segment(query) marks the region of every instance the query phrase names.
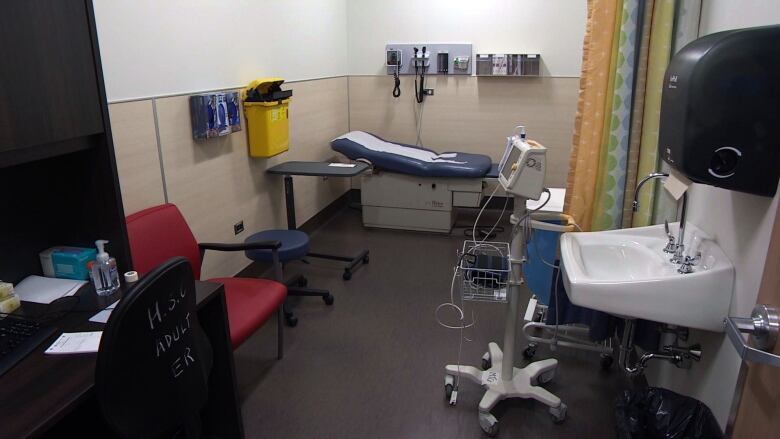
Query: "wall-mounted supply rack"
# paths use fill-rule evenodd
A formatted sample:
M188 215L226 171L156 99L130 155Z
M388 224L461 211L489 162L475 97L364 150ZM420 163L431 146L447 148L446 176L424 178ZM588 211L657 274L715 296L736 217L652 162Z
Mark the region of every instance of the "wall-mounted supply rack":
M541 58L541 54L499 54L477 54L475 58L476 72L476 76L499 76L522 77L533 77L540 76Z
M471 75L473 71L472 44L466 43L399 43L386 45L385 65L387 74L392 75L396 72L396 65L400 59L399 75L415 74L415 63L418 68L425 67L425 75ZM416 46L420 51L415 59L414 49ZM425 53L420 52L424 46L426 50Z

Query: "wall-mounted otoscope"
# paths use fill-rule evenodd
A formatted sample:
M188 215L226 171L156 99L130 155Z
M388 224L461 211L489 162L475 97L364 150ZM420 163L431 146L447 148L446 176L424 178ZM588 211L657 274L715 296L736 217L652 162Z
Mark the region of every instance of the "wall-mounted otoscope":
M425 86L425 72L430 62L430 53L426 50L426 46L423 46L420 52L417 47L413 47L414 54L415 84L415 95L417 103L421 103L424 101L426 93ZM419 75L419 84L417 78Z

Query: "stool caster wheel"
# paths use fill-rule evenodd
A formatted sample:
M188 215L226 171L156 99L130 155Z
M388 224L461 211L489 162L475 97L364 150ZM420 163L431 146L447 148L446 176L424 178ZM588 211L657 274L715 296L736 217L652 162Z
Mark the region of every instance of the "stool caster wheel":
M536 350L536 346L530 345L523 351L523 355L526 359L530 360L535 356Z
M563 423L566 418L567 408L566 403L565 405L562 401L558 407L551 407L549 410L555 424L559 424Z
M606 354L602 354L601 357L600 361L600 365L603 370L609 370L613 364L614 360L613 356Z
M345 269L345 270L342 277L343 277L343 279L347 281L351 279L352 277L352 273L349 269Z
M369 264L369 255L365 255L362 259L362 263L365 264Z
M492 414L488 413L483 413L479 412L479 423L481 428L487 436L491 437L495 437L498 433L498 422L496 418Z
M304 277L301 277L298 281L297 283L298 287L304 288L305 287L308 285L308 279Z
M482 357L481 362L481 366L482 370L487 370L491 368L492 366L492 360L491 360L489 352L486 352Z
M288 316L285 316L285 318L286 322L289 327L294 327L296 326L298 322L298 318L296 316L292 315Z
M323 296L323 300L327 306L333 305L334 301L334 296L330 293L325 296Z

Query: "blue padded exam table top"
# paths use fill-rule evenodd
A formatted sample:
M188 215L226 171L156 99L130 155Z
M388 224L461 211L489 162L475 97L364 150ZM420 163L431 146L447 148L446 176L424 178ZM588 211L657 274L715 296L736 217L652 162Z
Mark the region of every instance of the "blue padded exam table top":
M358 160L362 159L370 162L373 166L386 171L418 176L428 177L469 178L485 178L491 172L492 159L486 155L457 152L447 152L439 154L434 151L428 149L406 144L390 142L368 133L360 131L352 131L331 141L331 148L353 160Z

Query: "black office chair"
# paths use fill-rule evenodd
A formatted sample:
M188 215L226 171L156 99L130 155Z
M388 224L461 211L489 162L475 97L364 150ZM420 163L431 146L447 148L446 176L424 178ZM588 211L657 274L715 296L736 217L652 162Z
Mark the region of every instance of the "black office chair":
M213 362L212 348L197 319L194 278L190 263L184 257L176 257L169 260L146 275L126 293L112 313L104 329L98 354L96 369L96 397L106 421L113 430L122 437L177 437L200 438L200 412L206 404L208 393L208 378Z

